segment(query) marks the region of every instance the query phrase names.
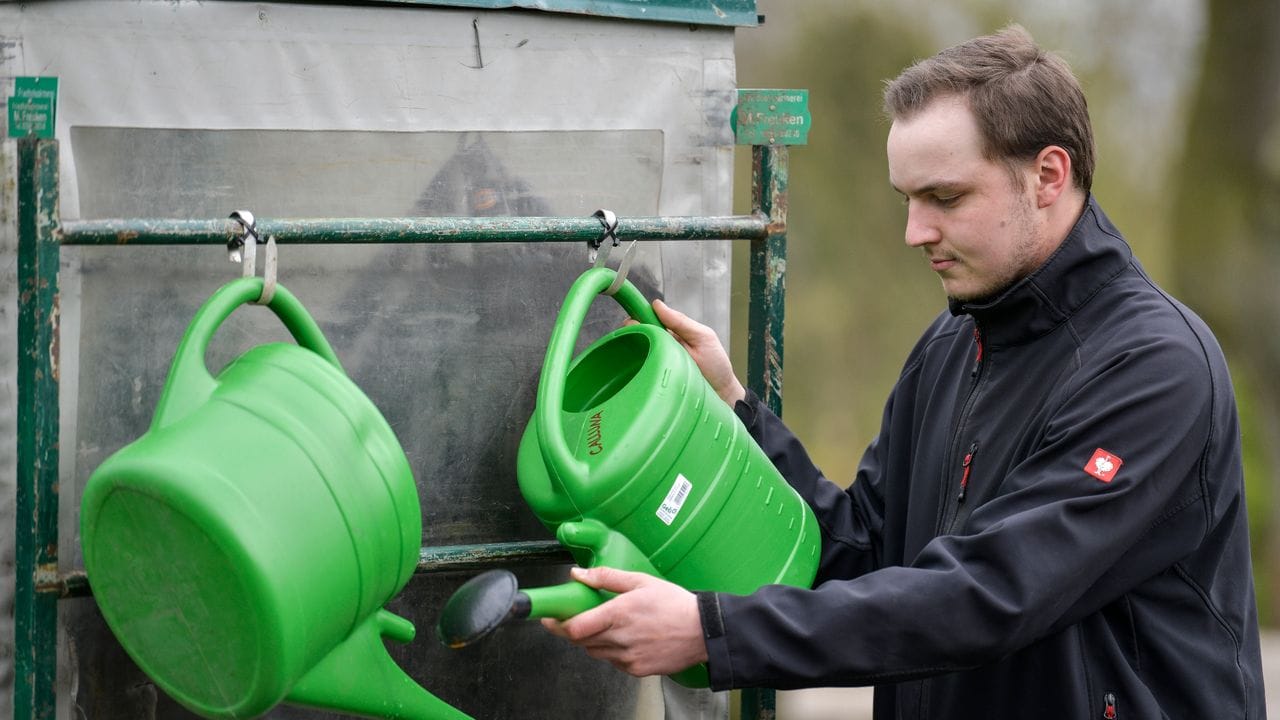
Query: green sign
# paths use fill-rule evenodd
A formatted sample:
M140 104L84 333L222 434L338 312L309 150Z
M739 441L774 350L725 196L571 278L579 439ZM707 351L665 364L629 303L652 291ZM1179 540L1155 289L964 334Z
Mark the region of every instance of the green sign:
M55 130L58 79L54 77L15 77L14 82L14 94L8 98L8 135L14 137L34 136L42 138L53 138Z
M808 89L739 89L738 102L731 115L731 124L735 132L737 145L806 145L811 122L808 106Z

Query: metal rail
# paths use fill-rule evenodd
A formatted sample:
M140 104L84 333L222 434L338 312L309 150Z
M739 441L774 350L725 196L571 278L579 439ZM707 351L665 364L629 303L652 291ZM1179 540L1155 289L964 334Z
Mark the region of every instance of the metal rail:
M510 567L528 565L567 564L574 562L572 555L557 540L541 541L518 541L446 546L427 546L420 549L416 574L431 574L485 569L494 566ZM34 587L37 593L53 594L60 598L85 597L93 595L87 576L83 571L71 571L63 574L50 573Z
M259 219L255 226L260 237L275 236L277 243L323 244L565 242L585 242L600 239L603 227L593 218L539 217L445 218L406 217L400 218L301 219ZM237 237L243 229L235 220L110 219L63 222L57 236L62 245L179 245L227 243ZM712 217L628 217L619 219L619 240L764 240L769 234L768 219L763 215Z

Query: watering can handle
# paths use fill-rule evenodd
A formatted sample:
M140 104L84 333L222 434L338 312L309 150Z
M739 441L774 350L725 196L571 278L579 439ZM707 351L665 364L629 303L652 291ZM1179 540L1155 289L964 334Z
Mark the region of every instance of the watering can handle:
M261 277L247 277L230 282L218 289L198 310L176 350L170 373L155 413L152 428L160 428L183 417L207 400L217 386L216 381L205 365L205 355L210 341L221 324L241 305L255 302L261 295L264 282ZM298 300L284 287L277 285L274 296L267 306L276 314L299 345L316 353L342 371L342 366L316 323Z
M570 474L584 479L587 465L572 455L565 440L562 421L562 410L568 370L577 338L588 310L597 296L611 287L616 277L615 271L605 267L589 269L575 281L568 292L552 331L540 377L536 403L539 445L545 462L554 475ZM663 327L647 300L631 282L625 280L613 296L632 318L643 323Z

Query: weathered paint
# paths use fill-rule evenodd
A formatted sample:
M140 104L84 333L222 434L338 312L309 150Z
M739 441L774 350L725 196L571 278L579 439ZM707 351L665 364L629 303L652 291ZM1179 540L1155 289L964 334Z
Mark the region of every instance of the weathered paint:
M427 547L422 548L416 573L428 573L486 569L497 566L563 564L573 562L573 557L558 541L522 541L468 545Z
M776 415L782 415L783 337L785 294L788 147L784 145L752 147L753 211L765 221L768 232L765 238L751 241L750 304L748 323L748 385ZM776 693L773 689L751 688L741 691L740 717L744 720L773 720L776 716Z
M256 227L261 237L275 236L278 244L299 244L575 242L599 241L603 234L599 221L589 216L579 217L491 217L487 218L437 217L322 219L257 219ZM61 228L62 245L159 245L224 244L240 236L241 225L230 218L209 220L143 219L66 221ZM620 240L737 240L765 238L768 232L765 221L760 216L726 216L718 217L621 217L617 234Z
M85 571L72 571L60 576L55 565L46 572L37 572L36 591L40 593L49 593L54 594L59 598L84 597L92 594Z
M561 544L553 540L539 541L520 541L448 546L429 546L421 548L416 572L424 574L445 572L478 570L500 567L573 563L573 557ZM36 578L36 591L64 597L85 597L92 593L87 577L83 571L73 571L59 576L56 565L37 567Z
M766 221L767 237L751 243L750 283L751 301L748 324L748 384L776 414L781 415L782 403L783 330L785 311L785 293L788 147L784 146L753 146L753 210Z
M740 717L746 720L773 720L777 719L776 702L776 691L767 689L748 688L741 691Z
M56 140L19 139L18 144L18 263L17 474L15 566L14 717L18 720L54 718L56 674L57 594L43 591L42 583L57 577L59 427L58 376L58 284L59 250L56 232L59 218L57 171L58 151Z
M390 0L398 4L465 7L489 9L521 8L551 12L622 18L632 20L687 23L697 25L736 26L757 26L760 21L756 9L756 0L537 0Z

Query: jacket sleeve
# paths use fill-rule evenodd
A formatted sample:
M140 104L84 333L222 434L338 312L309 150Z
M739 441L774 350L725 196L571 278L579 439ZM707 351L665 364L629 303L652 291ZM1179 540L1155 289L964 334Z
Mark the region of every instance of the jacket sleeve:
M972 512L966 534L938 536L907 566L887 567L849 579L831 580L809 590L772 585L745 597L720 593L701 599L712 687L799 687L860 685L899 681L979 666L1007 655L1101 607L1198 547L1210 529L1203 487L1213 479L1203 460L1214 441L1214 395L1225 389L1210 376L1203 351L1186 343L1155 340L1080 372L1063 391L1035 448L1003 478L997 497ZM1084 468L1100 446L1123 460L1109 483L1090 476ZM831 494L811 489L815 481L805 475L796 484L807 497L826 503Z
M746 399L737 403L734 410L780 473L814 511L821 533L821 555L815 585L831 577L850 578L877 569L880 565L880 535L883 523L883 504L878 495L880 462L877 443L868 448L860 465L856 480L847 491L828 480L814 464L798 439L754 392L748 391Z

